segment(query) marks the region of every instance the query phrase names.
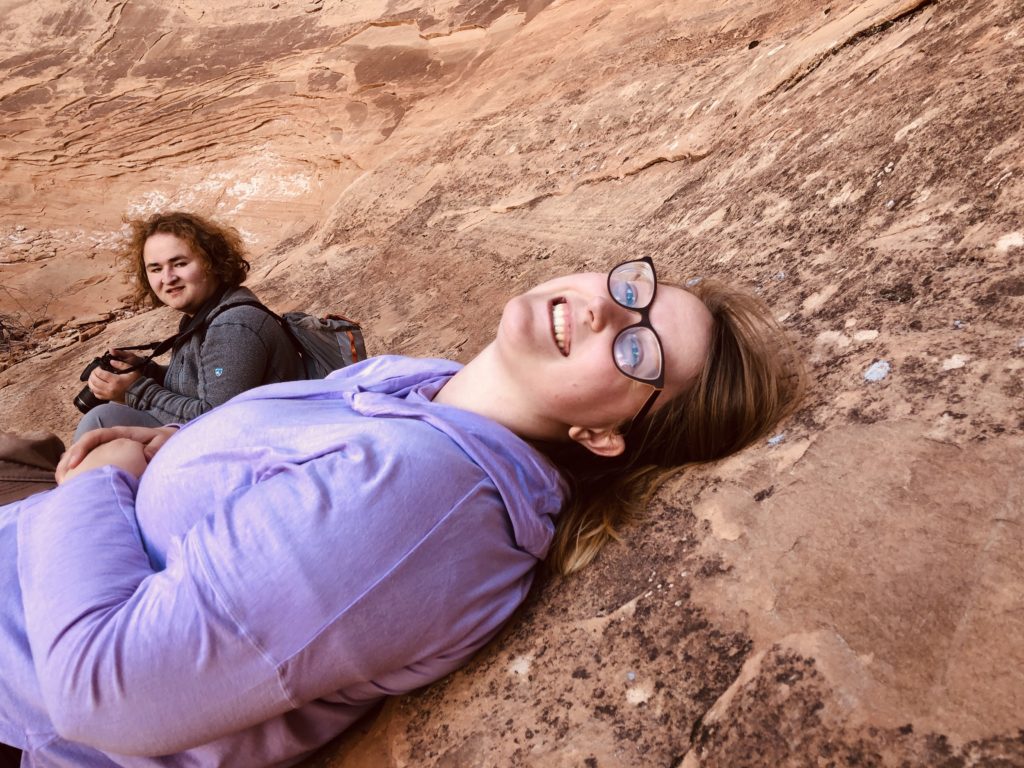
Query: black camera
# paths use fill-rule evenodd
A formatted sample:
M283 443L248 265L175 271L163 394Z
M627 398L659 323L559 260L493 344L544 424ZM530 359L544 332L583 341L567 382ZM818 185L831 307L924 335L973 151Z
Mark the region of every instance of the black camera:
M116 359L109 352L99 357L94 358L83 371L79 379L84 382L88 380L92 371L98 367L103 370L118 374L128 372L114 368L111 364L111 360ZM98 405L108 402L94 395L87 385L74 398L74 404L84 415Z

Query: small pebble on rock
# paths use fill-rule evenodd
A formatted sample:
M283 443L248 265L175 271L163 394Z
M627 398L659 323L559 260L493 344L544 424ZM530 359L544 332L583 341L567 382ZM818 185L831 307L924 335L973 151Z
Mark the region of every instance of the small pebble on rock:
M872 382L877 382L886 378L889 374L891 370L891 366L889 362L885 360L878 360L871 365L863 374L865 380Z

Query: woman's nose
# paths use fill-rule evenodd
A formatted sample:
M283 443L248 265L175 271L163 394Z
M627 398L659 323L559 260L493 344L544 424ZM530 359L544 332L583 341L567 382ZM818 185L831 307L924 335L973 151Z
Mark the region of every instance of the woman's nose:
M587 309L592 331L596 333L601 331L610 325L617 327L620 326L624 327L633 321L629 311L606 296L595 296L588 302Z

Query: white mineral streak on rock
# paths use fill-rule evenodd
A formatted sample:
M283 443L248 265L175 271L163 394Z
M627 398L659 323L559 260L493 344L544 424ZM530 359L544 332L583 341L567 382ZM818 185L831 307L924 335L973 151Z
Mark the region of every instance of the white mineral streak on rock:
M813 293L804 300L802 308L805 313L814 313L828 302L837 292L839 287L837 283L826 286L820 290Z
M819 333L815 340L815 346L843 349L850 346L850 338L845 334L839 331L830 330Z
M956 354L943 361L941 367L943 371L953 370L963 368L971 358L969 356L962 354Z
M1024 233L1018 231L1007 234L999 238L995 246L998 253L1006 253L1011 247L1024 247Z
M653 688L647 681L630 687L626 692L626 698L627 702L634 705L638 705L646 703L653 695Z
M509 664L507 669L509 674L514 677L527 678L531 669L533 659L532 655L522 655L514 658Z

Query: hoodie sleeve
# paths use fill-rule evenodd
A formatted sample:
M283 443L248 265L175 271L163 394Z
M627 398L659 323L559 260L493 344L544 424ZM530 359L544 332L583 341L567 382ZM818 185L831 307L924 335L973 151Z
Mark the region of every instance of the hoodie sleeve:
M19 565L29 638L44 699L58 731L67 738L112 752L153 755L177 752L247 728L338 690L359 691L361 696L403 692L445 675L491 638L528 591L535 559L514 545L505 508L486 475L445 438L415 439L405 430L395 431L395 451L377 441L357 442L304 464L286 466L228 500L224 508L203 518L168 554L166 570L153 572L134 525L134 482L121 471L105 469L83 474L50 494L19 520ZM445 466L444 482L438 482L436 467Z
M135 479L118 469L106 468L82 474L46 495L20 517L18 567L24 602L27 633L42 694L55 729L62 737L107 751L129 754L161 754L178 751L267 718L293 706L281 690L273 664L235 625L194 557L184 556L172 567L158 573L151 568L134 523Z

